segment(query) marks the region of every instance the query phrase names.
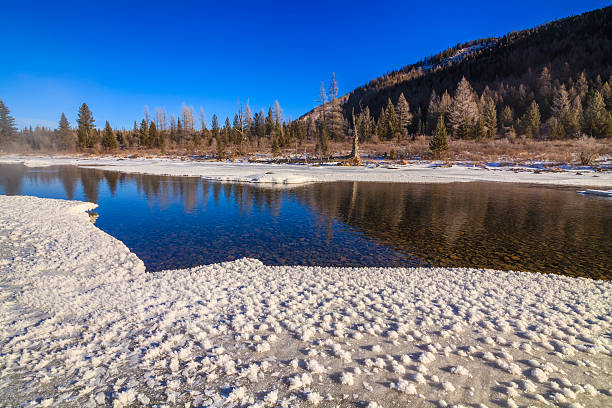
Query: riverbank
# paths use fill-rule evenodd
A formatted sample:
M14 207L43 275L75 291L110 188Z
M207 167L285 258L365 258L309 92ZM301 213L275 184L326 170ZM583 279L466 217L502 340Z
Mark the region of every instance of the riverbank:
M82 406L144 404L178 406L246 406L444 406L448 404L522 405L608 406L612 400L612 345L608 337L612 324L612 283L550 275L470 269L270 267L252 259L149 274L142 263L125 245L95 227L86 212L95 204L61 200L0 196L1 312L0 405Z
M28 156L14 156L0 156L0 163L23 163L28 166L39 167L54 165L72 165L132 173L177 176L192 176L219 181L285 184L297 184L311 182L354 181L419 183L437 183L485 181L555 185L612 189L612 171L608 170L603 171L590 167L553 166L545 163L534 163L527 165L514 165L506 163L455 163L450 165L442 162L421 161L417 162L393 163L384 161L374 162L359 167L339 166L335 163L321 164L266 164L254 162L220 162L185 158L177 159L159 157L141 158L129 158L109 156L90 157Z

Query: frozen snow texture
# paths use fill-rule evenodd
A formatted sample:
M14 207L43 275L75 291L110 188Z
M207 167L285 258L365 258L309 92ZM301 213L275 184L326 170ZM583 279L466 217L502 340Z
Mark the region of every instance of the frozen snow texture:
M350 406L427 406L443 397L447 406L476 406L556 404L592 407L609 406L611 377L612 283L549 275L471 269L271 267L253 259L148 274L142 262L119 241L94 227L85 211L96 207L91 203L0 195L0 406L132 406L138 404L181 406L292 406L303 404ZM571 345L573 353L560 352Z
M530 166L518 166L501 167L492 162L484 168L469 163L447 167L431 162L421 162L404 165L344 167L332 164L322 165L269 164L240 162L208 162L162 158L119 159L114 157L58 157L0 156L0 163L12 163L19 162L34 166L63 165L95 166L99 169L133 173L178 176L196 176L211 180L256 183L261 185L280 186L289 186L312 182L347 181L403 182L422 183L440 183L470 181L522 182L526 183L566 185L584 187L597 187L601 190L612 188L612 172L608 171L595 172L591 169L582 169L577 173L573 168L558 169L553 172L542 171L543 166L540 162Z

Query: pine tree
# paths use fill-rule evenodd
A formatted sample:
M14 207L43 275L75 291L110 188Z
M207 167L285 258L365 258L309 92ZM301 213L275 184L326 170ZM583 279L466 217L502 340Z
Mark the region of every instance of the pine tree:
M608 116L609 114L606 110L605 103L601 94L598 90L595 90L589 94L585 111L585 123L587 131L591 136L598 137L603 137L607 134Z
M108 121L106 122L103 134L102 142L102 146L105 152L109 152L113 151L117 149L117 140L111 127Z
M511 107L507 105L506 105L502 111L501 118L501 123L503 127L508 128L512 127L514 122L514 115Z
M449 110L449 121L455 133L461 137L465 137L469 135L469 131L474 122L479 118L479 114L478 105L475 93L467 80L463 77L459 83Z
M448 146L447 131L445 126L443 117L439 115L438 121L434 135L431 140L429 146L430 149L433 153L435 159L439 159L444 151L448 150Z
M337 82L335 77L335 73L332 73L332 77L329 88L329 100L332 102L337 98L338 90Z
M220 157L221 157L223 150L220 129L217 115L213 114L212 118L211 127L211 139L214 139L216 143L217 147L217 152L219 156Z
M222 130L222 134L223 144L228 146L231 141L232 131L231 123L230 122L229 117L226 117L223 129Z
M482 140L486 138L487 138L487 131L485 127L484 122L483 120L479 118L473 127L472 131L473 133L472 138L476 140Z
M427 128L432 134L435 129L438 119L441 113L440 110L440 100L435 91L436 90L432 90L432 94L431 94L428 106L427 113Z
M62 111L61 117L56 132L56 137L58 148L62 150L74 150L76 141L74 133L70 127L70 124L66 117Z
M151 122L148 130L149 132L147 140L147 148L157 147L161 147L159 133L155 124L155 122Z
M143 118L140 125L139 134L139 145L144 147L148 145L149 141L149 129L147 121Z
M274 133L279 140L279 146L284 145L283 136L283 129L282 124L283 120L282 115L282 111L280 107L279 102L275 99L274 106L273 114L274 122Z
M529 106L526 116L527 118L528 133L530 137L534 138L538 138L540 134L540 114L538 105L534 99Z
M95 122L92 113L86 103L83 103L79 109L77 121L78 127L77 131L77 135L78 145L80 149L91 148L98 142L97 137L97 133L95 129Z
M272 110L270 106L267 115L265 119L265 131L266 137L270 139L272 138L275 131L275 125Z
M580 73L578 78L576 82L576 87L579 95L581 99L581 101L584 101L586 96L587 96L589 88L587 79L585 74L584 71Z
M564 85L561 85L556 91L553 97L551 109L551 114L558 120L563 123L567 121L570 110L570 103L569 96L566 90Z
M355 115L353 109L352 113L353 127L353 138L352 149L351 154L352 164L356 166L361 165L361 159L359 153L359 126L357 117Z
M382 107L381 110L376 126L376 135L378 140L380 141L385 140L387 131L388 125L386 114L386 110Z
M2 99L0 99L0 147L7 146L10 142L14 141L17 135L17 129L15 125L15 119L11 115L9 110L4 103Z
M323 156L329 156L329 137L327 127L323 118L319 118L317 122L317 133L318 137L317 139L316 150Z
M495 103L492 98L488 97L485 100L483 111L484 120L484 124L486 128L486 137L493 139L497 134L497 113Z
M177 118L176 124L175 137L176 142L179 146L183 144L184 134L184 129L183 124L180 118Z
M249 141L251 144L254 134L254 127L251 109L247 100L244 117L244 126L246 134L246 137Z
M261 139L265 138L266 132L265 115L263 110L259 111L261 112L255 114L254 119L255 135L257 147L260 147Z
M566 124L567 132L570 137L578 137L582 134L583 120L583 110L581 101L579 96L577 94L573 100L571 104L567 122Z
M399 120L395 111L395 108L390 98L388 98L387 105L385 112L386 123L385 130L385 137L387 140L391 140L399 133L400 129Z
M334 140L339 141L344 139L344 135L343 122L344 120L341 107L338 98L337 100L338 88L335 73L333 73L328 92L328 97L329 103L325 110L325 118L324 122L328 129L331 139Z
M371 117L369 107L366 106L363 111L359 114L358 121L358 132L363 141L371 141L375 130L375 126L374 119Z
M411 124L412 124L413 116L410 111L410 107L403 94L401 92L397 102L396 111L397 117L399 121L400 137L398 141L407 136L409 132Z

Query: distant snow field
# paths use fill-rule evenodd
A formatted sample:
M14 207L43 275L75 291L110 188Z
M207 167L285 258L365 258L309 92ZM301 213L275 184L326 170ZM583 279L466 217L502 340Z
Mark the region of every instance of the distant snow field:
M473 269L272 267L251 258L181 270L147 273L143 264L125 245L93 226L86 212L96 204L15 196L0 196L0 406L125 406L298 407L399 407L496 406L612 407L612 283L550 275Z
M313 182L352 181L426 183L470 182L475 181L514 182L585 187L594 187L598 189L612 189L612 171L594 171L592 167L583 166L576 168L557 168L549 172L541 162L530 165L501 166L497 163L490 163L484 166L467 163L447 167L437 162L415 162L403 165L398 164L377 166L373 164L356 167L346 167L333 164L318 165L312 164L268 164L248 162L226 162L183 160L164 158L147 158L126 159L109 156L92 158L62 157L0 156L0 163L22 163L30 167L41 167L53 165L71 165L131 173L174 176L193 176L215 181L245 182L262 184L291 185Z

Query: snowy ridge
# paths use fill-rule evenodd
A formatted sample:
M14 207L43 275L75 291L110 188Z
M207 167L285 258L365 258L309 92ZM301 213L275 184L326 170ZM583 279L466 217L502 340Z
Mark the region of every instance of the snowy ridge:
M200 406L229 407L316 406L365 407L474 405L603 407L612 404L612 341L612 283L550 275L470 269L269 267L253 259L147 274L141 261L117 240L96 228L84 211L96 207L91 203L0 195L0 406Z

